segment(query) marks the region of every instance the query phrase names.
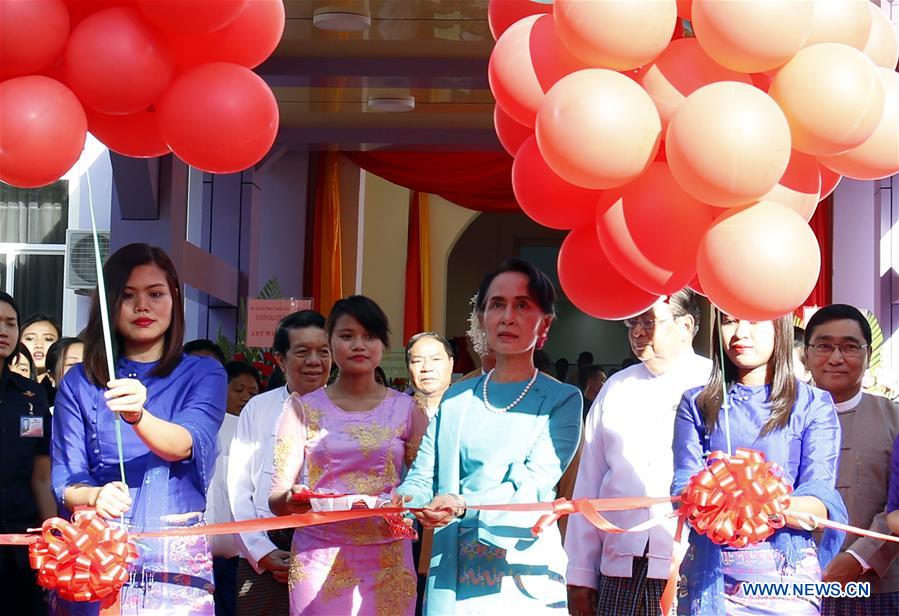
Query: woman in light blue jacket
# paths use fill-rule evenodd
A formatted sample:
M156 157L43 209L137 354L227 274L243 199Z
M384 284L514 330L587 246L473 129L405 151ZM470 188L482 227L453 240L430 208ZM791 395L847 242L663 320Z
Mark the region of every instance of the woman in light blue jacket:
M397 490L411 506L428 508L416 515L425 527L436 528L425 600L425 614L486 613L517 610L521 613L567 613L564 573L568 562L555 524L535 538L530 530L541 514L474 510L466 507L474 505L552 501L555 497L554 488L576 452L580 438L582 401L579 390L536 371L532 353L545 339L554 315L555 290L544 274L527 262L511 258L484 279L477 295L477 312L497 361L495 368L485 375L455 384L445 394L436 417L430 424L413 467Z

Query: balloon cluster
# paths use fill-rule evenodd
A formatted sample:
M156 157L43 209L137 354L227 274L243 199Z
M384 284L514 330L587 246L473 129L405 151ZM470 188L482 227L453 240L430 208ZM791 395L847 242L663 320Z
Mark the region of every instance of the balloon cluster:
M91 508L75 512L71 523L60 518L50 518L43 523L42 538L29 547L30 566L38 571L38 583L45 588L56 591L64 599L75 601L102 601L103 606L107 607L115 602L119 590L129 578L128 565L138 558L137 548L124 529L114 529Z
M551 4L526 0L490 0L488 16L496 44L489 63L489 84L496 99L495 128L502 144L515 158L512 175L515 196L524 212L543 226L570 230L559 255L559 278L567 296L583 311L599 318L622 319L644 311L661 296L690 285L728 313L745 319L766 320L788 313L805 300L817 281L821 263L818 243L807 222L843 176L867 181L899 173L899 43L886 16L868 0L729 0L554 0Z
M694 531L707 536L714 543L740 548L766 540L775 530L784 526L783 512L788 506L792 488L783 481L780 469L777 464L765 461L764 455L757 451L740 448L730 457L720 451L710 452L708 467L693 476L681 497L681 506L678 512L690 525Z
M272 146L278 129L278 107L271 89L251 69L263 62L276 48L285 26L283 0L3 0L0 4L0 180L19 187L43 186L61 177L79 158L88 131L115 152L134 157L154 157L172 152L192 166L213 173L235 173L256 164Z

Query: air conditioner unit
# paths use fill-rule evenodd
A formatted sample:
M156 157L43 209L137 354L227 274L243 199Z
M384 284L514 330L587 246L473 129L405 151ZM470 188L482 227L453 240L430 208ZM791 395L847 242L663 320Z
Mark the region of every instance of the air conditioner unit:
M93 290L96 285L97 281L93 235L91 231L79 230L66 230L65 268L64 287L86 294ZM109 230L98 231L101 262L105 262L109 254Z

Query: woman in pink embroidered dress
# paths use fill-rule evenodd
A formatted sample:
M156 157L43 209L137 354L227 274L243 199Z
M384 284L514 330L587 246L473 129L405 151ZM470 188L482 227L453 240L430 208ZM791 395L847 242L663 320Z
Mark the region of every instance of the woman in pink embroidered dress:
M278 427L270 505L273 513L284 515L308 510L308 505L297 502L293 495L307 487L313 491L389 497L411 464L428 421L412 398L376 383L374 373L388 344L388 321L382 310L370 298L355 296L337 301L328 319L327 330L333 358L341 372L334 384L301 397L293 395L288 399ZM410 540L394 538L383 518L374 518L301 528L294 531L288 583L291 615L373 614L398 616L414 614L416 587Z

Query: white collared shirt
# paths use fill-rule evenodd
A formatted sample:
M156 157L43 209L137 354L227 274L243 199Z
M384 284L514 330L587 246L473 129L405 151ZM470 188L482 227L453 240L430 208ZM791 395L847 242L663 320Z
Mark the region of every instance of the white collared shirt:
M224 523L234 521L231 515L226 482L226 477L230 445L238 423L238 416L226 412L217 437L217 443L218 453L213 474L207 494L206 522L210 524L217 523ZM238 556L238 547L232 535L217 535L210 538L210 550L213 556L228 558Z
M838 413L846 412L855 409L861 401L864 392L860 389L856 395L849 399L843 402L835 402L835 406Z
M240 415L231 445L227 471L227 488L231 512L235 521L274 517L268 503L272 480L274 451L278 422L282 412L284 402L288 397L287 386L255 396L249 400ZM234 534L240 554L261 574L263 570L258 561L277 548L264 532Z
M707 383L712 362L691 352L672 369L656 377L641 363L618 372L608 379L590 409L584 429L584 443L573 498L602 498L647 496L668 497L673 476L672 439L677 407L685 390ZM615 577L632 577L633 557L648 556L648 576L657 579L668 578L676 523L672 519L646 532L608 535L599 531L581 515L569 517L564 547L568 555L567 584L598 589L600 573ZM673 510L671 504L660 504L649 508L601 513L611 522L622 528L628 528L650 519L665 516Z

